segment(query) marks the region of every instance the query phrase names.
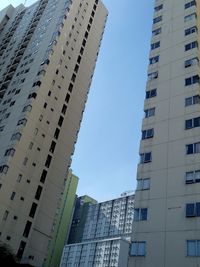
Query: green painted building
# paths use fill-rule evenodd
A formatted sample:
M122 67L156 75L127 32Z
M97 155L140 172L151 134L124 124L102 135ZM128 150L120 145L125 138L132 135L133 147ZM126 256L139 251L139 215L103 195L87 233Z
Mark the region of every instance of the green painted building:
M74 211L74 209L76 201L76 192L79 178L71 173L73 172L70 170L67 177L66 182L65 189L62 196L58 211L57 212L57 217L55 223L52 239L49 246L48 255L44 265L46 267L59 267L60 262L62 254L62 251L69 234L71 224Z

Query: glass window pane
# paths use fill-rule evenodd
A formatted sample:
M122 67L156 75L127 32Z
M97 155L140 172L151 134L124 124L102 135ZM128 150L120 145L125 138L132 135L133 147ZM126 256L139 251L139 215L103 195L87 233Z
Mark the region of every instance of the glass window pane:
M186 217L191 217L195 216L195 204L193 203L189 203L191 204L186 204Z
M200 170L196 170L198 171L195 171L195 180L196 182L200 182Z
M194 181L194 172L187 172L186 175L186 183L193 183Z
M142 188L143 180L139 179L141 180L137 180L137 190L142 190Z
M141 215L140 220L147 220L147 208L143 208L145 209L141 209Z
M195 143L194 146L194 153L200 153L200 143Z
M188 240L187 243L187 256L196 256L196 241L194 240Z
M143 190L146 190L150 188L150 180L151 179L147 178L143 180Z
M139 209L134 209L134 221L139 221Z
M197 202L196 205L196 216L200 217L200 202Z
M138 256L145 256L145 251L146 243L144 242L139 242L138 245Z
M137 252L138 244L137 242L132 242L130 251L130 255L133 256L137 256Z

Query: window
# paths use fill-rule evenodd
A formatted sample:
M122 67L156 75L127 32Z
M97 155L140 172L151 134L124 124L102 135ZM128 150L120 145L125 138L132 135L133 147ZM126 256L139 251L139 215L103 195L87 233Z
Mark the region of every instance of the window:
M4 156L14 156L15 150L14 148L9 148L11 149L7 149L5 152Z
M16 182L21 182L22 176L22 174L19 174L16 180L18 181Z
M52 153L54 153L55 148L56 146L56 142L54 141L52 141L49 151Z
M30 105L28 105L24 107L22 111L23 112L29 111L30 112L32 108L32 106Z
M195 117L197 118L190 119L185 121L185 129L189 129L193 128L200 127L200 117Z
M156 42L151 44L151 50L153 50L160 47L160 41Z
M45 163L45 167L49 168L51 163L52 157L51 155L48 155Z
M64 104L62 108L61 113L65 115L66 114L67 106Z
M146 242L144 241L135 241L137 242L133 242L131 243L130 252L130 256L145 256L146 254Z
M150 152L146 152L148 153L144 153L140 154L140 162L141 164L146 163L148 163L152 161L152 153Z
M195 58L192 58L185 61L185 68L187 68L193 66L199 65L199 60L196 56Z
M189 86L193 84L199 83L199 75L196 75L185 79L185 86Z
M20 259L22 258L26 244L26 242L22 241L21 240L20 244L17 254L17 258Z
M41 196L42 190L43 190L42 186L39 185L36 192L35 197L36 200L39 200Z
M71 81L74 82L75 82L76 78L76 74L75 76L74 72L71 78Z
M146 221L147 219L147 212L148 212L147 208L143 208L139 209L140 208L135 208L134 211L134 221Z
M9 213L8 209L7 211L6 209L3 216L3 220L6 221L8 217Z
M152 116L155 116L155 107L153 108L151 108L144 111L145 113L145 118L148 118Z
M198 48L198 42L196 41L194 41L185 45L185 51L192 50L190 49Z
M24 237L27 238L30 232L31 227L32 223L29 221L27 221L23 234Z
M146 99L147 99L157 96L157 89L151 89L153 90L146 91Z
M161 28L159 28L152 31L152 36L155 36L160 34L161 32Z
M58 123L59 126L61 127L63 123L64 119L64 117L60 116Z
M186 153L187 155L191 154L195 154L200 153L200 142L192 144L190 144L186 145Z
M44 183L46 179L47 173L47 171L45 170L43 170L40 180L41 183Z
M151 81L158 78L158 71L150 73L148 75L148 81Z
M187 256L195 257L199 257L200 255L200 240L187 240Z
M70 94L68 92L65 98L65 100L68 104L70 98Z
M188 106L198 104L200 103L200 96L198 95L194 95L196 96L189 97L185 99L185 106Z
M197 18L197 14L195 13L191 13L193 14L187 15L184 17L184 22L187 22Z
M10 199L13 200L14 200L16 193L17 192L12 192Z
M36 212L37 206L36 202L35 204L34 202L31 207L31 209L29 215L31 218L34 218Z
M155 56L149 59L149 64L151 65L159 62L159 56Z
M154 136L154 130L152 127L151 129L143 130L142 133L142 140L146 139L151 138Z
M8 171L9 167L6 165L1 165L0 168L0 173L2 173L6 174Z
M194 0L192 1L191 1L185 4L185 9L189 8L193 6L196 6L196 1Z
M153 24L155 24L162 21L162 16L159 16L153 19Z
M57 127L54 134L54 138L57 139L58 139L60 131Z
M198 203L192 203L186 204L186 217L200 217L200 202L196 202Z
M25 119L20 119L17 124L18 125L24 125L25 126L27 122L27 119L23 118Z
M159 5L155 7L154 6L154 11L157 12L163 9L163 4L161 4Z
M73 84L71 83L70 82L68 89L69 92L72 92L73 88Z
M193 33L197 32L197 28L198 27L194 26L192 27L191 27L185 30L185 36L189 35Z
M199 183L200 181L200 170L194 170L196 171L192 171L186 172L186 184Z
M26 166L28 161L28 159L29 158L25 157L23 163L24 166Z
M143 179L138 179L137 182L137 190L146 190L150 189L150 178L145 178Z

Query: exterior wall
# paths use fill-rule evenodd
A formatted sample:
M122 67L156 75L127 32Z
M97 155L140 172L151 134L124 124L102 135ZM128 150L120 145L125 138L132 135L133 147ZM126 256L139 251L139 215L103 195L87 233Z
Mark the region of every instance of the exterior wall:
M27 8L16 9L14 15L9 20L0 36L0 42L6 45L0 49L0 170L0 240L10 245L14 252L22 262L26 262L40 267L47 255L47 246L52 238L54 218L60 196L64 189L66 173L71 161L88 93L107 16L107 12L101 1L80 1L42 0ZM39 189L41 194L35 199ZM9 153L6 149L12 149ZM97 3L94 11L95 2Z
M146 92L157 87L157 96L145 100L144 105L144 110L155 107L155 116L143 119L142 130L154 128L154 137L141 141L140 150L140 154L147 152L152 152L152 157L151 162L138 165L137 179L150 178L150 189L146 190L137 190L135 196L135 208L148 208L148 216L146 221L135 221L133 225L133 236L132 238L134 242L146 242L146 250L143 255L135 256L129 258L129 266L142 267L164 266L169 267L184 266L190 267L199 265L199 258L187 256L187 240L199 240L199 221L198 217L186 218L186 203L192 203L199 202L200 196L200 187L199 183L186 184L186 172L200 169L200 160L198 152L195 154L187 155L186 150L186 145L195 143L200 141L199 134L199 128L185 130L185 120L200 116L199 107L199 103L189 106L185 106L185 99L195 95L199 95L199 82L189 86L185 86L185 79L195 75L199 75L199 67L197 63L185 68L185 61L192 58L199 57L199 51L196 47L185 52L185 45L191 42L200 40L197 31L185 36L185 30L191 27L195 26L199 27L200 6L198 0L195 5L185 9L185 4L192 1L179 0L175 1L171 0L159 0L155 1L155 8L163 3L163 8L159 11L155 11L154 18L162 16L162 21L154 24L152 29L153 31L161 27L161 33L152 37L151 44L160 41L160 47L150 51L150 58L159 55L159 63L150 64L148 70L148 74L158 71L158 78L147 82ZM184 20L185 16L192 14L196 12L197 17L187 21Z
M97 204L97 201L90 197L86 195L78 198L77 197L75 209L69 236L68 241L67 243L70 244L75 243L79 243L82 241L84 228L87 217L89 206L93 204Z
M64 248L61 262L60 267L77 267L75 266L86 267L123 267L127 266L129 244L127 241L117 238L113 239L107 239L99 241L83 242L85 243L68 245Z
M78 177L72 174L71 170L69 170L67 177L66 183L65 190L62 195L61 202L60 206L56 214L55 219L55 226L53 234L53 237L49 246L47 259L44 265L48 267L53 266L59 266L59 264L61 259L62 253L63 248L68 237L69 232L73 214L76 195L76 191L78 183Z

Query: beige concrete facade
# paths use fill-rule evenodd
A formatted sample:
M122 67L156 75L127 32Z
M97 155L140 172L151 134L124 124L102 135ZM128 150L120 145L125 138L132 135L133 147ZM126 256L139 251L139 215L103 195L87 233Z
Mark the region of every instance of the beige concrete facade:
M142 138L140 146L140 162L138 166L137 179L138 185L135 195L135 218L133 229L132 245L129 260L129 267L195 267L200 265L199 243L200 237L200 221L199 212L200 192L199 174L200 166L200 126L199 119L200 115L199 58L198 43L200 39L198 30L200 25L200 1L180 0L156 0L155 5L148 76L144 106L146 118L142 122ZM142 216L145 208L148 216Z
M81 122L84 109L107 17L107 12L101 1L95 0L88 1L84 0L65 1L61 0L42 0L27 8L20 7L20 11L15 10L14 15L9 19L0 35L0 96L1 100L0 107L0 241L8 244L21 261L42 267L53 232L52 226L60 195L64 188L66 173L70 165L73 152Z

